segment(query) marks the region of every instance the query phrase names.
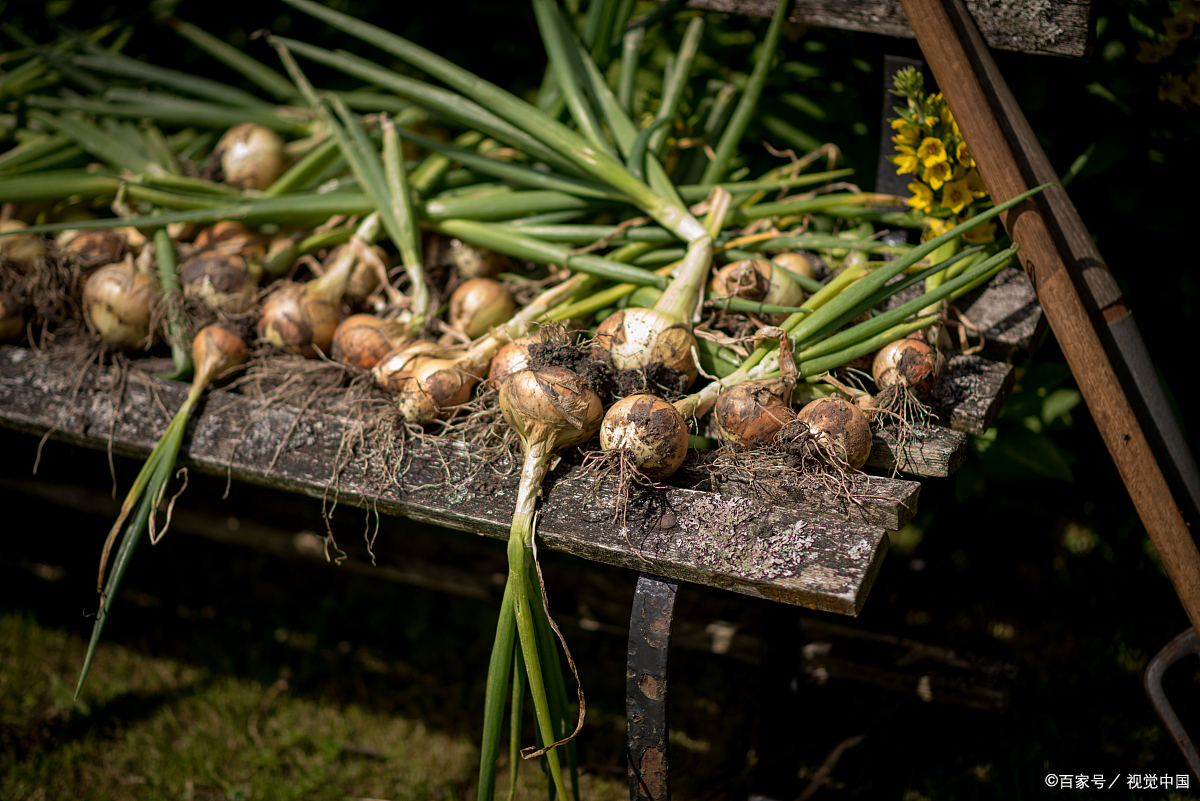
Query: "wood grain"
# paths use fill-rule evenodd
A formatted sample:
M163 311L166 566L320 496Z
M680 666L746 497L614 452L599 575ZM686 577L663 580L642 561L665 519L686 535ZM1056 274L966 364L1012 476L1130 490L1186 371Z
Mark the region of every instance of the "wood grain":
M990 47L1029 53L1066 56L1084 56L1089 54L1092 45L1091 4L1088 0L1023 0L1019 3L1000 0L972 0L966 4ZM915 36L898 0L797 0L788 18L793 22L908 38ZM777 5L776 0L688 0L686 6L761 17L770 17Z
M1020 245L1019 257L1036 290L1050 326L1065 355L1089 409L1194 628L1200 624L1200 555L1147 441L1111 365L1038 206L1027 201L1001 216L1010 237ZM993 107L974 66L987 48L965 8L956 0L901 0L924 55L964 135L992 197L1000 203L1025 191L1029 186L996 115L1005 111Z
M545 481L538 528L540 545L591 560L814 609L852 615L860 613L887 549L887 536L883 528L836 520L804 510L784 508L741 497L729 497L682 488L636 488L623 511L617 508L611 486L599 486L574 467L560 466ZM507 537L517 484L516 470L480 474L469 483L464 449L449 446L438 451L412 446L401 463L381 466L352 460L332 487L331 478L348 421L330 415L284 407L263 410L230 392L214 391L190 426L179 463L202 471L354 505L497 538ZM7 346L0 348L0 424L31 433L50 433L55 439L134 456L147 456L168 422L166 410L178 408L187 389L181 384L154 380L128 382L119 409L111 392L114 375L110 369L90 368L82 374L29 351ZM394 467L403 481L389 481Z

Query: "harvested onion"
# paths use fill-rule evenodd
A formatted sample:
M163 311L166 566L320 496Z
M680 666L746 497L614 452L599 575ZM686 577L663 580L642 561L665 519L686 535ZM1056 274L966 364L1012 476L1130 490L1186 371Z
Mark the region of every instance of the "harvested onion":
M124 261L104 266L91 275L84 286L83 303L86 321L91 329L105 342L123 348L133 348L151 343L153 339L151 325L155 309L161 298L160 284L157 279L136 269L130 255Z
M872 373L876 384L881 390L891 386L906 386L919 400L927 400L937 386L945 366L945 359L942 354L921 340L913 339L903 339L887 344L877 352L872 365Z
M448 323L450 327L462 333L469 339L474 339L486 333L493 327L509 321L517 307L511 293L499 282L490 278L473 278L460 285L451 296L448 314Z
M638 470L649 479L657 481L669 477L681 466L687 454L688 440L688 425L674 405L652 394L637 394L625 397L613 404L605 415L600 430L600 444L606 450L620 450L629 454Z
M34 234L12 234L0 238L0 261L9 263L20 273L28 272L36 265L37 261L46 255L46 247L41 236ZM6 218L0 220L0 234L19 230L27 227L26 223L16 219Z
M388 353L407 344L407 326L395 320L387 320L366 314L351 315L341 322L335 331L331 347L331 355L334 360L363 369L371 369Z
M859 469L865 464L871 452L872 434L870 425L865 415L855 404L837 397L827 397L815 400L803 407L797 414L797 419L807 425L809 432L819 444L826 448L836 462L845 464L854 469Z
M229 129L219 141L214 151L220 162L224 183L234 188L263 190L269 187L286 169L286 160L283 139L272 130L253 123L245 123Z

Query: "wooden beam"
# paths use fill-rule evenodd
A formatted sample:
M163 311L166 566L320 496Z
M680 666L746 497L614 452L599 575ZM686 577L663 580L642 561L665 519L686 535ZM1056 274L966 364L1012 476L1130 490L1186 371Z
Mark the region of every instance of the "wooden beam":
M1193 626L1200 630L1200 553L1105 351L1039 206L1028 200L1000 216L1008 233L1020 246L1018 256L1036 290L1048 322L1061 347L1099 431ZM901 0L925 57L966 140L993 199L1001 203L1030 188L999 117L1021 111L994 104L980 79L987 72L976 65L991 59L982 38L960 0Z
M969 0L966 5L989 47L1046 55L1083 56L1089 55L1093 41L1092 6L1090 0L1025 0L1021 2L997 2L986 0ZM897 0L796 0L788 18L792 22L822 27L829 27L908 38L915 36ZM687 0L688 7L761 17L771 17L778 0Z

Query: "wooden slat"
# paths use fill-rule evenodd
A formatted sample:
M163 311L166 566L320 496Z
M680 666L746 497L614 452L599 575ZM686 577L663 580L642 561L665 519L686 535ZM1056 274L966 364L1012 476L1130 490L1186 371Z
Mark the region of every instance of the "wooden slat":
M989 47L1047 55L1086 56L1092 46L1091 23L1092 10L1090 0L1025 0L1021 2L996 2L992 0L969 0L966 4ZM788 18L793 22L908 38L915 37L897 0L796 0ZM778 4L775 0L688 0L687 7L769 18Z
M803 508L839 519L881 526L889 530L898 530L916 514L920 486L919 482L874 475L860 474L849 477L849 486L843 491L832 491L816 478L802 476L784 477L758 474L726 468L719 471L709 471L699 461L688 461L671 481L691 488L756 499L765 503Z
M620 526L611 490L596 487L575 468L559 468L545 482L538 532L541 545L588 559L791 604L851 615L860 612L887 549L885 530L741 498L676 488L634 490ZM338 417L286 408L259 410L230 393L215 391L191 426L180 462L200 470L319 497L331 497L330 478L348 422ZM0 347L0 425L35 433L51 432L56 439L135 456L147 455L168 421L141 381L129 381L119 412L109 392L111 370L91 368L72 399L71 388L81 376L26 350ZM498 538L507 537L518 477L489 474L489 481L462 486L467 464L447 447L441 453L413 446L404 467L403 486L382 484L358 462L352 462L338 479L337 501ZM177 409L187 391L181 383L153 382L164 409Z
M1003 270L983 287L959 299L953 305L961 314L962 319L975 329L970 335L973 343L981 334L985 342L985 350L1006 357L1018 357L1033 350L1045 329L1045 319L1031 283L1023 270L1011 267Z
M954 430L970 434L983 434L990 426L1014 384L1014 369L1010 364L995 362L978 356L951 353L948 359L947 369L931 399L931 407L943 423Z
M875 434L872 450L866 466L889 472L897 472L926 477L949 477L965 462L968 450L967 434L935 425L909 426L902 434L895 426L887 427Z

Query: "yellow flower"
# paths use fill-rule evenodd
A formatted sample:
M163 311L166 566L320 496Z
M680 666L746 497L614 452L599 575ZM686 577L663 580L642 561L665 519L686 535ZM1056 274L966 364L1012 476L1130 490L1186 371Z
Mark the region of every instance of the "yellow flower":
M977 245L993 242L995 238L996 227L995 223L989 220L979 224L962 234L962 239L970 244Z
M931 129L936 126L939 121L937 117L931 116L926 116L924 121L926 126Z
M988 192L985 184L982 178L976 169L969 169L963 177L971 194L976 198L988 197Z
M941 206L957 214L963 209L972 198L972 194L965 180L947 182L943 188Z
M1158 96L1160 101L1168 101L1182 106L1187 92L1187 85L1182 77L1170 75L1160 84L1158 91Z
M896 130L902 129L911 125L908 121L902 118L898 118L891 120L891 127Z
M929 166L923 171L922 180L929 184L933 190L938 190L951 176L951 166L948 161L942 161Z
M942 141L935 137L925 137L916 151L916 155L921 158L923 164L927 167L931 166L936 163L942 162L947 160L947 155Z
M943 106L940 113L941 121L946 124L952 126L955 124L954 117L948 106Z
M903 145L897 146L898 155L891 156L890 159L898 167L897 174L915 173L921 162L915 152L914 148Z
M926 228L921 237L921 241L924 242L942 234L958 223L954 217L945 219L929 217L924 220Z
M907 187L913 196L907 199L907 204L920 211L927 211L933 206L933 190L928 186L918 181L909 183Z
M1175 49L1175 41L1168 41L1160 43L1153 43L1142 41L1138 41L1139 51L1134 58L1141 63L1148 64L1154 64L1171 55Z
M892 141L900 145L913 146L917 145L921 138L920 130L915 127L905 127L900 129L898 134L892 137Z
M1181 13L1171 17L1162 19L1163 24L1168 41L1174 41L1187 38L1192 34L1193 28L1193 19Z
M956 150L955 157L957 162L962 165L969 168L975 166L975 162L969 151L967 144L965 140L958 143Z

